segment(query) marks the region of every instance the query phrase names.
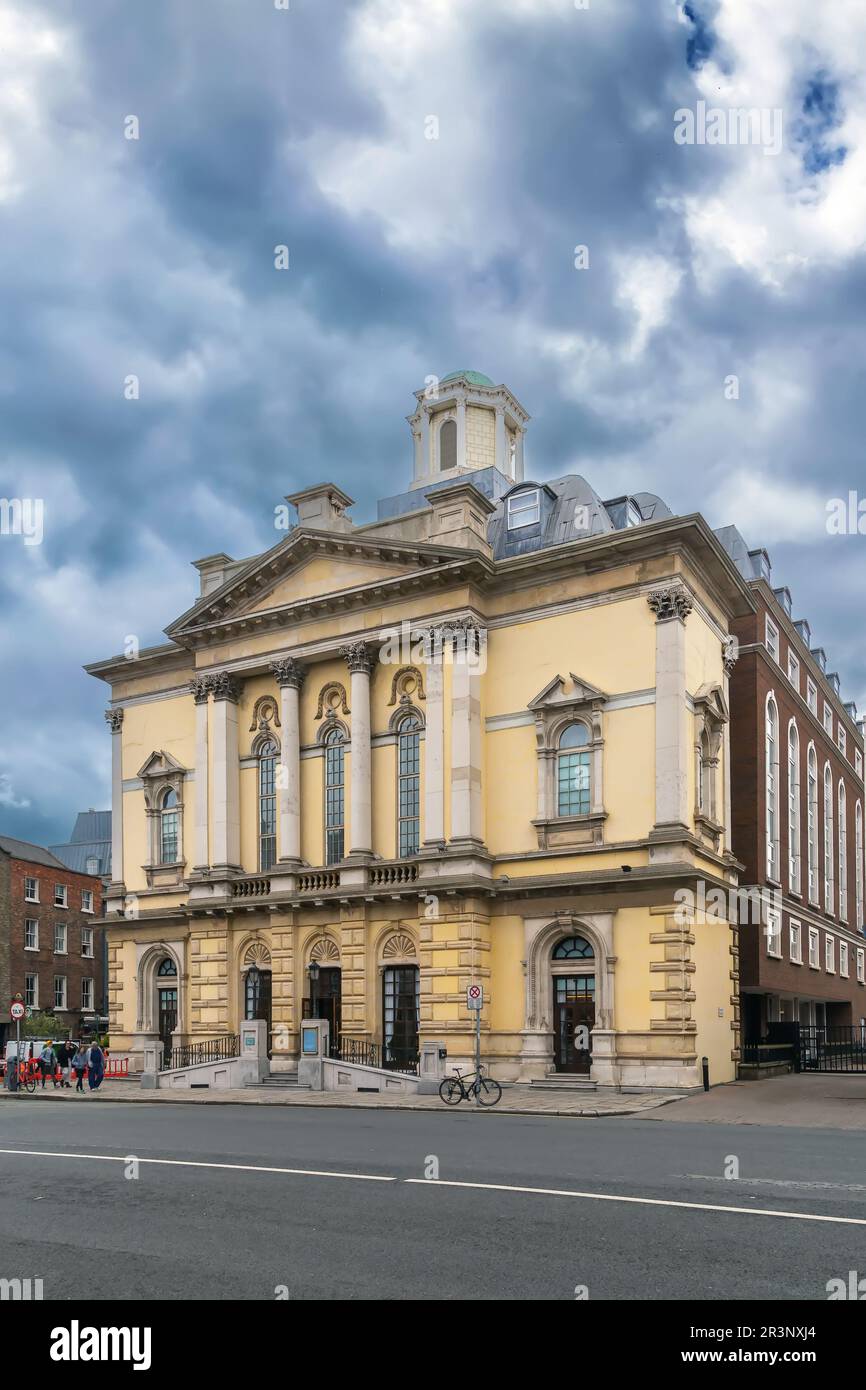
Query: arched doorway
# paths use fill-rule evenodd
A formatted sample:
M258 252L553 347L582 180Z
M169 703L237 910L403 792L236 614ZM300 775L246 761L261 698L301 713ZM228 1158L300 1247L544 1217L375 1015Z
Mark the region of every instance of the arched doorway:
M178 1024L178 983L176 962L170 957L166 956L159 963L156 973L158 1033L162 1047L165 1066L170 1066L173 1041L173 1034Z
M272 1007L272 977L270 952L260 943L255 943L246 950L243 960L244 1020L264 1020L266 1024L268 1048L268 1057L271 1057Z
M309 998L304 1007L304 1015L316 1019L327 1020L329 1024L329 1050L332 1057L339 1057L342 1022L341 1001L341 971L339 951L336 943L328 937L316 942L310 954L310 962L307 968L309 983Z
M589 1075L591 1066L591 1036L595 1021L596 980L594 949L583 936L573 935L562 939L554 946L551 957L553 1000L554 1064L557 1073Z

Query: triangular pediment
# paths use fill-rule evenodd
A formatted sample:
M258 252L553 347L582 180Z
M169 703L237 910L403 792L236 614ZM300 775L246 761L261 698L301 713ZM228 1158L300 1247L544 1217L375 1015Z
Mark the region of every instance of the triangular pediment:
M529 701L527 707L532 710L541 710L562 705L571 706L607 700L607 695L596 686L570 672L567 681L559 674L552 679L533 699Z
M338 554L314 557L304 561L264 592L260 592L254 601L237 609L238 614L261 612L293 603L307 598L339 593L381 580L390 579L410 572L414 567L407 563L382 562Z
M699 688L694 697L695 708L708 711L720 720L727 722L729 718L729 706L723 689L719 683L706 683Z
M178 773L185 773L186 769L170 754L162 750L154 750L138 772L138 777L143 780L167 776Z

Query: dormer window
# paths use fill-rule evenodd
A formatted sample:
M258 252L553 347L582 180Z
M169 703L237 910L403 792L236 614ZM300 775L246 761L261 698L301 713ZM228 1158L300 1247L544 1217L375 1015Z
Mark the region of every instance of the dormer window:
M507 500L507 527L509 531L538 523L540 519L540 491L536 488L510 495Z

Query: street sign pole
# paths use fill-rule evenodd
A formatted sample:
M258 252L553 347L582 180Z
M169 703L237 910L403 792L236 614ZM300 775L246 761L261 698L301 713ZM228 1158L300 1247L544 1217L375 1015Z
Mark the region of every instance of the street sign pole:
M476 1010L476 1028L475 1051L476 1071L480 1080L480 1023L481 1013L480 1008ZM476 1089L474 1097L476 1106L478 1106L479 1102L478 1090Z

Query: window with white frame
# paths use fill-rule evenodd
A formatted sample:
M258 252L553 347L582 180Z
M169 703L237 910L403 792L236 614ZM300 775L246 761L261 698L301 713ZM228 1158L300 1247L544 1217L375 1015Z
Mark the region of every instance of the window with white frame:
M826 933L824 942L825 948L825 972L835 974L835 937Z
M799 733L794 719L789 722L788 737L788 846L789 868L789 889L795 893L800 893L801 887L800 767L800 750Z
M809 902L818 902L818 780L817 757L814 745L810 743L807 758L807 842L808 864L808 888Z
M855 750L855 769L858 777L862 777L863 771L863 757L860 750Z
M38 935L38 921L34 919L26 919L24 925L24 944L25 950L30 950L35 951L39 949Z
M829 703L825 701L823 707L823 721L825 730L832 738L833 730L833 713L832 708Z
M816 969L820 968L819 947L819 933L817 929L809 928L808 936L809 966Z
M855 925L858 930L864 927L864 846L863 811L861 803L858 799L855 810Z
M54 954L65 954L67 951L67 927L65 923L58 923L54 925Z
M789 923L789 958L793 963L802 964L802 940L801 923L791 920Z
M799 694L800 689L800 662L789 647L788 656L788 679Z
M54 1009L65 1010L66 1006L67 990L67 980L65 975L54 975Z
M81 1004L82 1010L88 1011L92 1011L94 1007L94 982L92 978L87 977L83 977L81 983Z
M846 731L840 722L838 726L838 746L843 755L847 755L847 740Z
M512 530L538 523L540 519L540 494L537 487L510 495L507 500L507 530Z
M834 839L833 835L834 807L832 773L828 762L824 770L824 803L823 807L824 821L824 904L826 912L834 912Z
M856 969L857 979L860 984L866 983L866 950L863 948L857 948L856 953Z
M93 913L94 909L94 895L92 890L83 889L82 892L82 912Z
M844 782L840 779L838 786L838 832L839 878L838 896L839 902L839 915L842 920L847 920L848 912L848 880L847 833L847 796Z
M35 903L39 903L39 886L38 879L34 877L25 877L24 882L24 893L25 901Z
M93 945L94 935L93 928L87 927L81 927L81 953L82 957L93 958Z
M774 957L781 957L782 953L781 922L781 916L778 912L770 910L767 914L767 920L765 929L767 940L767 954Z
M849 947L847 942L840 940L839 945L839 975L845 978L849 978Z
M24 1002L27 1007L34 1008L38 1008L39 1004L38 997L38 975L35 973L26 973L24 979Z
M779 639L779 630L769 617L766 617L765 637L767 649L774 660L779 661L780 650Z
M778 882L780 873L779 778L779 744L778 713L774 696L769 694L766 703L765 759L766 763L766 851L767 877Z
M591 757L588 747L591 740L588 726L582 722L576 722L566 726L560 737L557 758L557 816L588 815L591 807Z
M65 885L56 884L54 890L54 906L65 908L67 905L67 889Z
M808 707L813 714L817 716L818 710L818 694L817 685L811 677L807 677L806 688L806 698Z

